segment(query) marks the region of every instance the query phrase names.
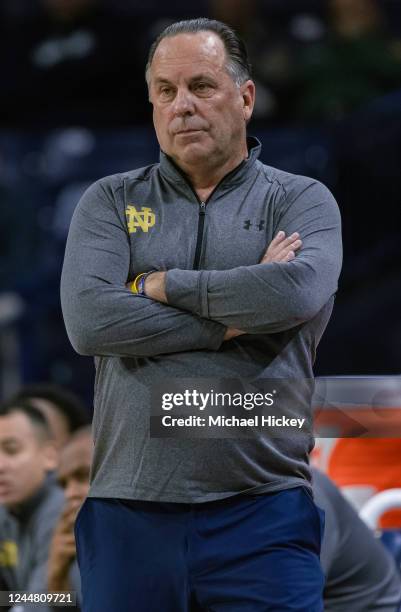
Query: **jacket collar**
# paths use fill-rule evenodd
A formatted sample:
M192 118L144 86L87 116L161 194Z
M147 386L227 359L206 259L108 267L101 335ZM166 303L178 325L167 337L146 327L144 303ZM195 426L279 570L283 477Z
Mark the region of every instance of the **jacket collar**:
M220 182L224 181L226 185L230 185L242 182L248 178L252 174L256 171L255 163L260 154L262 145L256 137L251 136L247 137L248 158L242 162L225 176ZM190 183L185 174L177 164L166 154L161 149L160 154L160 161L159 168L162 175L166 178L175 182L182 183Z

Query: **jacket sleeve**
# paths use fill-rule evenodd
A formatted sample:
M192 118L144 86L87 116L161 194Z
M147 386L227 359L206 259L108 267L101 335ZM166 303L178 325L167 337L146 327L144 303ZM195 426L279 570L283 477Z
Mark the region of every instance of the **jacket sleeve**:
M256 264L227 270L196 271L175 269L168 271L166 281L167 300L170 305L187 310L197 315L249 333L273 333L291 328L314 317L336 291L342 261L341 224L338 207L332 195L322 184L305 177L294 177L293 189L283 193L275 214L274 235L281 229L288 235L296 231L300 233L303 244L293 261L285 263Z
M99 180L85 192L74 213L68 236L61 280L61 304L67 332L72 345L77 352L84 355L109 355L135 357L154 356L165 353L204 349L218 350L223 340L225 327L220 324L145 297L135 295L125 287L129 275L130 248L125 219L119 217L112 190Z

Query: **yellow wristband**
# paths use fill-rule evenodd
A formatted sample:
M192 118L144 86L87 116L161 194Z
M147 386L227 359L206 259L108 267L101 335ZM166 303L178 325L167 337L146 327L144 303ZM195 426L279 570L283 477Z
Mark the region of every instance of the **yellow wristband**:
M140 278L146 274L147 273L141 273L139 274L138 274L130 285L130 290L135 294L139 293L138 292L138 282Z

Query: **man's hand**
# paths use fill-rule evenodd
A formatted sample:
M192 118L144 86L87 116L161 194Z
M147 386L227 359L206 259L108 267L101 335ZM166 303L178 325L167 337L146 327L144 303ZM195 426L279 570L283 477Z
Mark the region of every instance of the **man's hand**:
M260 262L261 263L284 262L289 262L295 258L295 252L301 247L302 243L297 232L293 233L287 239L284 231L279 231L276 236L269 245ZM163 303L167 303L167 298L165 290L166 280L166 272L152 272L145 280L145 290L146 296ZM232 328L227 328L223 341L229 340L245 333L240 330ZM127 283L128 288L131 283Z
M279 231L268 247L260 262L261 263L284 262L289 262L295 258L295 252L301 247L302 243L297 232L293 233L287 239L284 231ZM223 341L227 341L244 334L246 332L232 328L227 328Z
M268 247L260 262L261 263L284 262L289 262L295 258L295 252L303 245L297 232L293 233L287 239L283 231L279 231Z
M146 296L153 299L163 303L167 303L167 298L165 290L166 282L166 272L153 272L146 277L144 287Z
M245 333L247 333L240 330L233 328L227 328L224 336L223 341L227 341L232 339Z
M69 570L76 557L76 546L74 534L74 524L77 514L78 508L74 507L68 506L62 513L55 529L51 543L49 552L48 571L48 591L70 590L69 579Z

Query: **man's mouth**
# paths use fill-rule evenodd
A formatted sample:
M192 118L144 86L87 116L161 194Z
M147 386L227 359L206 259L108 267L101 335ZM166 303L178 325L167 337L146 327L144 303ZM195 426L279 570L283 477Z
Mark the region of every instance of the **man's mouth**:
M189 134L196 133L204 130L200 129L187 129L185 130L181 130L176 133L177 134L179 135L184 134Z

